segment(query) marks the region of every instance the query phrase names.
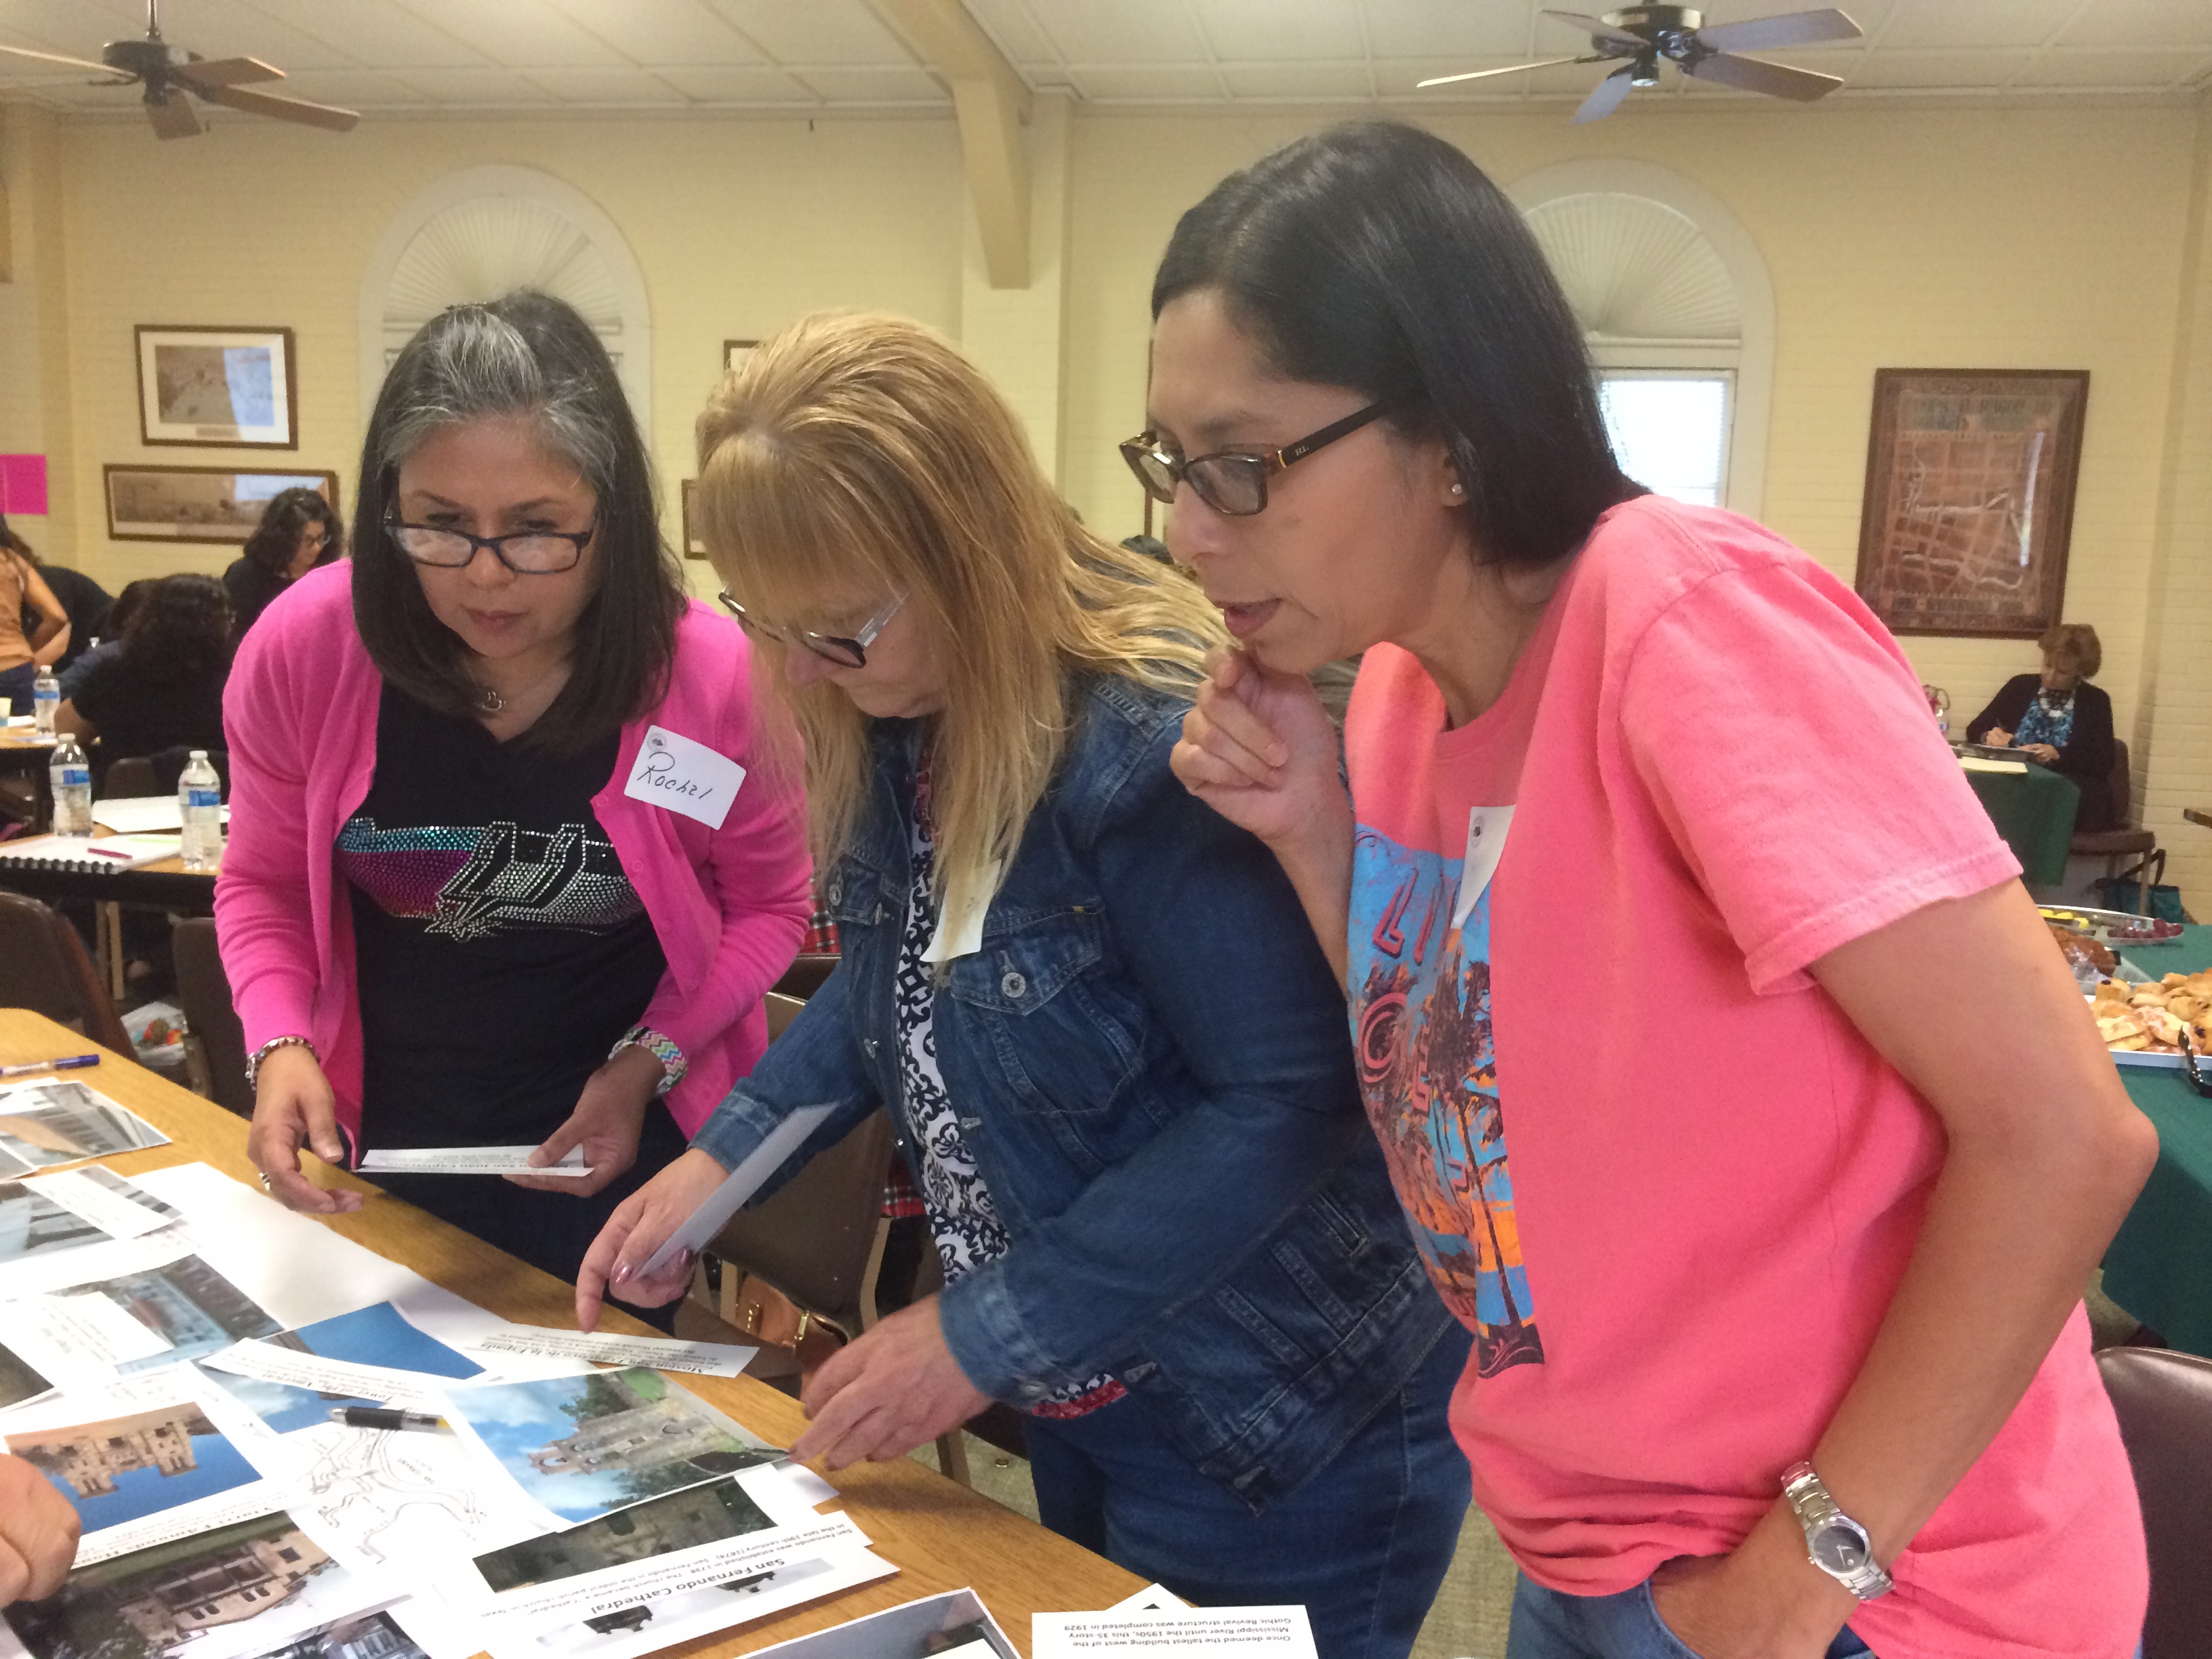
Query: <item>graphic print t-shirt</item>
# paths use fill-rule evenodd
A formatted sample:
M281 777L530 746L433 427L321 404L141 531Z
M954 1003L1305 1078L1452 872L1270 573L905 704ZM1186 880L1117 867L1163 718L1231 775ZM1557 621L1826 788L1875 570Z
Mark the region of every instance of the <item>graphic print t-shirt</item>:
M535 1145L573 1113L584 1083L645 1010L666 969L660 943L590 804L614 769L618 734L578 755L555 755L494 739L478 723L438 714L387 687L380 699L375 771L369 793L337 836L337 866L350 889L364 1042L363 1133L367 1146Z
M1350 936L1350 991L1366 1103L1440 1292L1477 1335L1451 1413L1480 1502L1524 1570L1546 1586L1583 1595L1626 1591L1671 1556L1728 1552L1776 1501L1782 1470L1811 1454L1863 1362L1912 1249L1945 1147L1937 1119L1805 971L1821 956L1930 904L1986 890L2019 871L1936 732L1903 653L1846 586L1766 531L1727 514L1646 497L1609 511L1577 559L1498 705L1450 732L1439 691L1412 656L1388 646L1367 653L1345 728L1358 833ZM1988 1659L2025 1653L2100 1659L2133 1650L2146 1599L2143 1547L2132 1480L2078 1309L2002 1431L1893 1566L1897 1591L1857 1609L1851 1627L1880 1654ZM1480 894L1462 890L1471 808L1513 808L1498 869Z

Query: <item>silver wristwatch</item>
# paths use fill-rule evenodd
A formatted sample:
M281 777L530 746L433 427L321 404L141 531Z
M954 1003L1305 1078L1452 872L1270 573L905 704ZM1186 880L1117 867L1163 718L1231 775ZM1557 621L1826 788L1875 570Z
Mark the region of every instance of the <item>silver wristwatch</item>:
M1894 1588L1890 1576L1874 1559L1869 1536L1863 1526L1840 1510L1810 1463L1802 1462L1787 1469L1782 1477L1784 1493L1797 1516L1805 1535L1808 1560L1863 1601L1882 1595Z

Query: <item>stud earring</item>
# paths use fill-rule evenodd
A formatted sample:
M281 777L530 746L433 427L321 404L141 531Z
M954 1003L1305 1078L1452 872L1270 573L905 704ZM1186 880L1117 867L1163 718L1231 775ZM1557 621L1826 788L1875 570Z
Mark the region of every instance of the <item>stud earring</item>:
M1450 489L1450 494L1455 497L1464 496L1465 492L1463 483L1455 483Z

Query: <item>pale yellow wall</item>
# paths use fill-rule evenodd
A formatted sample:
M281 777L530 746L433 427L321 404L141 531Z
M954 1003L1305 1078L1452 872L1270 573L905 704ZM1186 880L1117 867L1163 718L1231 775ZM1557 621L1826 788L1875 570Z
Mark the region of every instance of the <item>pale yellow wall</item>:
M807 310L828 305L888 307L957 333L960 319L961 179L957 136L948 120L485 123L369 122L342 138L259 123L225 123L204 139L159 143L137 125L75 125L65 129L64 164L76 451L75 501L83 528L74 550L82 564L109 584L180 568L220 570L234 550L107 539L99 465L133 460L196 465L269 464L337 470L349 512L361 427L356 338L361 273L375 241L400 207L447 173L491 162L532 167L573 184L616 222L644 273L653 331L653 436L674 538L676 481L690 473L690 425L718 372L724 339L763 336ZM138 438L131 327L137 322L288 325L297 331L301 447L290 452L149 448Z

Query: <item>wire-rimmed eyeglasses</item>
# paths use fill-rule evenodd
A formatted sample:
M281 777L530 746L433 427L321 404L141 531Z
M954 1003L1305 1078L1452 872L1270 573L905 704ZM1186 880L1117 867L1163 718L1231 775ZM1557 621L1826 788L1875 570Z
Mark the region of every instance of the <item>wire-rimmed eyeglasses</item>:
M1267 502L1267 478L1374 421L1389 410L1388 402L1376 402L1273 453L1258 454L1218 453L1183 459L1164 448L1155 434L1147 433L1121 442L1121 454L1148 494L1160 502L1172 505L1177 483L1187 482L1199 499L1212 510L1226 516L1249 516L1263 511Z
M393 543L415 563L437 568L459 568L471 564L478 549L489 549L501 563L516 574L556 574L574 568L596 532L596 520L582 532L563 532L535 530L482 538L457 529L386 521L385 530Z
M717 599L750 634L784 646L796 645L829 661L855 669L866 666L866 652L909 596L901 591L850 636L832 635L809 630L779 629L752 616L725 589L717 592Z

